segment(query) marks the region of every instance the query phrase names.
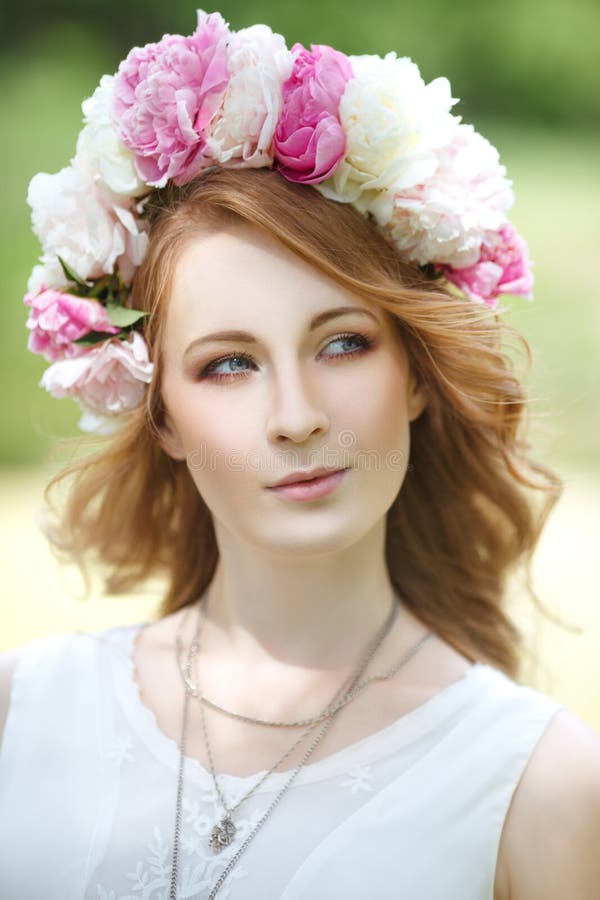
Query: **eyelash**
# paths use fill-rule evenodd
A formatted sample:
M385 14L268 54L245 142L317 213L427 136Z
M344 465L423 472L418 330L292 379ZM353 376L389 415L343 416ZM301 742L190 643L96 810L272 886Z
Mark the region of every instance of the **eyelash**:
M246 377L248 371L214 374L210 374L216 367L225 362L232 359L242 359L247 360L255 364L254 358L248 354L237 353L233 353L215 360L210 363L199 373L198 378L202 380L208 380L219 383L242 377ZM360 342L361 346L359 350L347 351L334 355L333 359L347 358L352 356L361 355L369 351L372 347L374 342L363 334L355 333L344 333L338 335L330 340L326 346L332 343L339 341L351 339L355 339Z

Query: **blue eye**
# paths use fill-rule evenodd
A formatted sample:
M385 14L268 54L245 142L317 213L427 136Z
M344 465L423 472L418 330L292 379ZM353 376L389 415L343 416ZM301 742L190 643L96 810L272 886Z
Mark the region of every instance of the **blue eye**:
M237 371L221 373L216 372L217 368L227 363L235 366L244 360L256 366L254 358L250 354L234 353L210 362L199 374L199 379L212 381L216 383L246 377L249 369L241 369ZM358 344L358 349L333 354L330 358L334 360L363 354L372 348L374 342L362 334L354 333L347 333L336 336L327 345L339 343L347 344L353 342Z

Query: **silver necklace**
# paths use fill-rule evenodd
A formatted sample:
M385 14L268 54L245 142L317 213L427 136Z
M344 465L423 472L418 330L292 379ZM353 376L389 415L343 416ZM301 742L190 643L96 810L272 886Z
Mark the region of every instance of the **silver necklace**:
M330 713L336 711L349 703L359 693L373 682L387 680L393 678L407 661L404 657L391 669L383 674L375 674L358 683L352 690L348 690L342 699L321 713L311 718L292 722L271 721L252 717L231 711L215 703L205 696L199 693L198 686L190 680L186 671L186 663L182 663L182 651L180 639L176 636L178 662L181 675L192 696L199 697L201 703L231 718L262 726L283 728L302 727L315 724L327 717ZM399 604L395 604L390 615L376 641L378 647L380 638L383 639L389 631L398 613ZM433 632L428 632L413 648L415 652L428 640L433 637ZM183 621L178 630L182 630ZM196 654L194 662L198 660Z
M183 789L183 776L188 705L192 690L200 692L195 685L190 689L189 677L193 658L198 649L198 640L202 619L202 607L199 603L196 632L191 643L185 670L184 712L180 748L180 758L176 807L174 849L170 893L170 900L176 900L176 892L181 823L181 812ZM298 773L314 751L334 720L334 714L324 724L316 738L309 747L301 761L260 820L234 855L214 886L209 896L209 900L213 900L229 873L282 798ZM218 842L226 846L232 840L234 826L227 814L220 824ZM228 810L220 792L211 758L211 775L225 809ZM364 661L359 672L353 680L353 684L367 665ZM183 623L182 622L178 631L178 639ZM385 635L382 633L379 644Z
M329 712L335 700L341 693L343 698L349 693L348 680L338 692L322 714L311 720L308 728L270 769L265 772L262 777L238 802L234 807L228 807L217 779L206 723L203 705L200 701L201 721L213 783L225 812L222 818L211 831L210 846L217 853L232 842L236 831L231 815L255 792L271 773L275 771L282 763L310 733L323 718L328 718L341 709L341 705ZM390 630L398 611L398 603L394 603L390 614L383 627L369 647L363 658L359 662L359 667L351 679L351 684L355 684ZM188 659L191 667L192 661L196 659L200 645L200 630L205 617L202 612L202 606L198 606L198 625ZM194 686L197 698L202 701L202 694L197 680Z
M196 683L191 682L187 668L187 664L182 661L181 633L188 615L191 610L187 610L179 625L175 639L177 656L180 673L184 682L192 695L199 698L201 703L227 716L247 723L270 727L290 728L295 727L305 727L316 724L324 719L332 712L342 708L370 683L377 680L385 680L395 674L395 669L384 675L374 675L354 687L352 694L348 690L339 702L335 703L335 697L323 712L311 718L292 722L276 722L252 717L236 713L218 705L199 692L198 683L197 660L197 652L199 648L199 629L197 628L190 650L193 660L196 665ZM400 602L395 602L388 617L374 639L373 643L369 646L363 659L362 671L366 668L366 664L391 630L399 611ZM202 614L200 606L197 611L199 620Z
M174 847L169 900L177 900L177 882L182 812L183 782L189 701L190 696L197 696L202 707L203 698L198 687L190 682L192 663L198 649L198 636L201 625L201 603L199 603L196 630L183 671L185 685L176 802ZM294 747L315 728L315 723L326 717L324 724L299 763L262 817L235 853L211 890L208 900L213 900L229 873L271 814L291 785L300 770L306 763L330 727L345 703L337 704L333 701L322 714L311 721L311 726ZM396 602L391 614L362 661L359 669L352 678L350 686L342 699L350 694L354 695L373 680L383 680L394 676L433 634L429 632L403 656L400 662L389 672L382 676L373 676L360 686L359 679L387 633L398 611ZM221 821L221 839L226 841L225 846L233 840L232 828L234 828L219 789L208 741L207 748L213 781L227 814ZM261 780L259 784L291 753L291 748ZM257 789L257 783L235 808ZM180 622L176 643L179 638L182 625ZM256 720L260 724L265 724L264 720ZM204 728L205 742L208 737ZM343 692L343 687L335 696ZM283 723L283 727L288 727L288 723Z

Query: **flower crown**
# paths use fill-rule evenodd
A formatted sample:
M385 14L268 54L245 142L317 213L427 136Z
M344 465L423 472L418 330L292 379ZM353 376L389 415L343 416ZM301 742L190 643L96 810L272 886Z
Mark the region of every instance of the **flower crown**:
M159 42L133 48L113 75L104 75L93 95L82 103L84 122L71 164L54 175L39 172L30 182L28 196L34 230L44 250L28 281L28 348L51 362L39 384L56 397L74 396L82 410L79 429L105 434L116 431L126 413L141 404L153 370L143 332L145 312L127 307L132 279L146 252L148 224L143 210L154 192L170 183L181 186L213 167L273 168L289 181L311 185L332 201L350 204L372 219L403 260L426 267L454 284L469 300L495 307L500 293L531 297L533 280L526 245L506 218L515 198L495 147L450 111L455 102L447 78L439 77L426 86L414 61L391 52L384 55L347 56L327 45L286 47L284 38L262 23L233 32L218 12L197 11L197 28L191 36L165 35Z

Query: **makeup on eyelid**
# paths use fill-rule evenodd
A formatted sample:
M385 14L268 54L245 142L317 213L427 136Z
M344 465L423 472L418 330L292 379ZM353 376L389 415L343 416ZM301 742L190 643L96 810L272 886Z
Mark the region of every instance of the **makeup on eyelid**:
M254 358L249 354L241 352L234 352L213 360L201 368L196 376L199 380L210 381L219 383L234 380L247 375L249 370L234 372L211 374L218 366L230 361L243 359L255 364ZM362 356L374 348L375 341L363 334L356 332L347 332L335 336L327 341L324 349L333 343L353 340L359 345L357 349L331 355L329 359L345 359L355 356Z

